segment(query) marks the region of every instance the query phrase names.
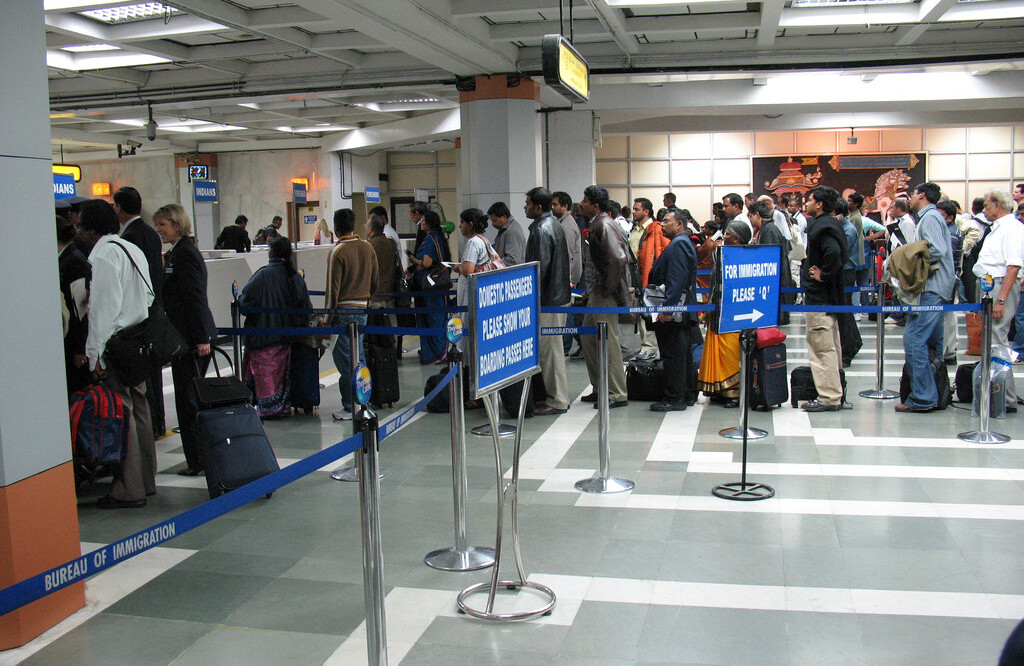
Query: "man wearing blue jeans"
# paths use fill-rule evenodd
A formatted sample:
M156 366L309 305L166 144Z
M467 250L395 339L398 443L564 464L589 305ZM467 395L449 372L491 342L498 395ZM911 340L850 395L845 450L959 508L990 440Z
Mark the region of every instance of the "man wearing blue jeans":
M337 309L336 321L338 326L346 326L353 321L357 324L359 358L360 364L365 361L362 330L367 320L366 310L368 301L377 289L379 273L375 249L369 244L354 234L355 217L352 209L340 209L334 212L334 228L337 241L329 256L327 278L327 307ZM336 420L352 420L353 384L351 343L348 335L342 334L337 337L332 353L335 364L340 374L339 386L341 397L341 409L331 415Z
M904 347L910 380L911 391L905 402L895 405L896 412L927 412L937 407L939 397L929 356L942 357L944 347L943 340L943 327L944 315L943 311L910 313L904 333ZM940 188L935 183L922 183L916 187L910 197L910 206L918 215L915 241L926 240L929 245L931 269L919 302L921 306L949 304L955 283L950 236L944 219L935 206L940 196Z

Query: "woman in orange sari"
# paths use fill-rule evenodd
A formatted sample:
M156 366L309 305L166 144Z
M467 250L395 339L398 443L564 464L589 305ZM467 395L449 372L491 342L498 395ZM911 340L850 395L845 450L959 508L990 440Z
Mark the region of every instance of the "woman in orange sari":
M708 396L711 402L727 407L738 407L740 381L739 370L740 356L739 333L717 334L718 312L711 312L709 317L698 377L698 389ZM724 237L724 245L744 245L750 242L750 230L744 222L735 222L727 226ZM716 244L706 251L713 265L714 249L721 243L710 237L701 248L697 258L699 263L705 250L712 242ZM708 280L710 285L710 276L701 276ZM711 301L716 300L713 293Z

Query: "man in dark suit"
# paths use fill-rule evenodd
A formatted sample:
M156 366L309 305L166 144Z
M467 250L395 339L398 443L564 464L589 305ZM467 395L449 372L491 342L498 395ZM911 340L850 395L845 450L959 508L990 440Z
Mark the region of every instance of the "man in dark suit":
M151 308L163 308L162 295L163 272L162 251L162 242L154 229L143 221L141 217L142 201L140 193L133 187L125 186L116 191L113 197L113 206L121 225L119 235L141 249L148 263L150 283L156 298ZM162 368L154 367L151 371L146 383L147 398L150 408L154 438L160 438L166 433L165 414L163 401L162 378Z

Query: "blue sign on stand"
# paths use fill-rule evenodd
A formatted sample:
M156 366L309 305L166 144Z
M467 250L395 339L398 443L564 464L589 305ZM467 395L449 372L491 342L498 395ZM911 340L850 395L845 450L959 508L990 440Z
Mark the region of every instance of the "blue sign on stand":
M777 326L781 288L781 271L789 268L782 265L782 250L780 246L767 245L763 246L723 246L719 248L719 273L722 287L720 296L718 333L729 333L749 329Z
M298 183L292 182L293 198L293 202L300 203L306 203L307 199L307 191L305 183Z
M69 174L61 174L53 173L53 188L55 201L75 196L77 195L75 181L73 176Z
M539 371L540 312L539 271L537 262L517 265L504 269L468 275L469 310L468 318L471 323L469 356L474 359L470 391L474 399L521 380Z

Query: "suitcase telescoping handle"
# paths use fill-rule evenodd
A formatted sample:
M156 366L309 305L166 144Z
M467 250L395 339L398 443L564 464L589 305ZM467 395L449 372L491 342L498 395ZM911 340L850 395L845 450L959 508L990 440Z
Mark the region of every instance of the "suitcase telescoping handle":
M227 362L227 366L234 375L234 369L229 354L216 346L211 345L211 358L218 378L221 375L217 361L217 354L222 354ZM198 363L198 356L193 350L192 356L196 369L197 376L203 376Z

